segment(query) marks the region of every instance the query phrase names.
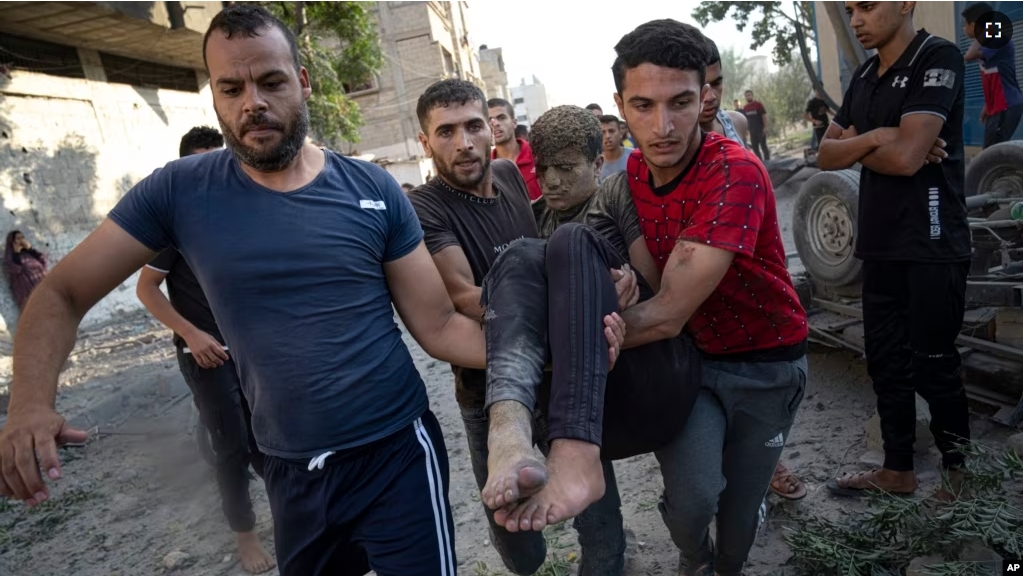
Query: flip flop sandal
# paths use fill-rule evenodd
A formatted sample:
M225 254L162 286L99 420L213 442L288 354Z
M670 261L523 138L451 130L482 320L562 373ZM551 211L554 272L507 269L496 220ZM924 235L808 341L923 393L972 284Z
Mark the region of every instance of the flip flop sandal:
M836 496L854 498L863 498L875 493L887 493L899 496L910 496L914 491L906 492L887 491L872 485L866 486L863 488L854 488L840 485L837 478L832 478L826 485L826 489ZM861 478L878 472L878 469L874 470L858 472L852 475L848 476L848 484L853 480L857 478Z
M799 500L805 497L807 492L804 484L797 476L788 470L785 466L780 464L773 476L770 485L771 491L780 497L791 500ZM785 487L790 484L789 480L793 480L796 487L795 492L787 492Z

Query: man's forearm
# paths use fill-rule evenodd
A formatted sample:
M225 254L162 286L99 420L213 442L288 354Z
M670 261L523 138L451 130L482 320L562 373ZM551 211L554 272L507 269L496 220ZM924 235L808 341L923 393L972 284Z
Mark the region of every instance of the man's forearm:
M196 330L195 326L176 311L171 303L163 293L158 286L140 284L137 288L137 296L151 314L165 326L186 339L190 334Z
M895 176L912 176L926 163L924 158L915 158L911 148L897 140L879 147L861 159L861 164L877 173Z
M474 319L481 320L485 311L481 304L482 289L479 287L474 287L473 289L465 291L457 295L452 295L452 300L455 307L459 313Z
M60 372L75 344L77 329L84 314L77 311L70 300L43 282L34 291L19 321L14 343L13 366L9 412L15 412L23 407L36 406L54 407Z
M480 322L453 310L446 320L443 326L430 338L420 344L431 357L458 366L474 369L484 369L486 365L486 348L483 328Z
M874 130L864 134L844 139L832 138L827 138L820 142L817 159L818 167L823 170L838 170L848 168L859 162L866 156L880 146Z
M621 315L626 325L626 331L625 340L622 348L626 349L661 340L674 337L679 334L688 318L673 318L671 314L667 313L661 305L661 300L657 294L653 298L635 305L625 310Z

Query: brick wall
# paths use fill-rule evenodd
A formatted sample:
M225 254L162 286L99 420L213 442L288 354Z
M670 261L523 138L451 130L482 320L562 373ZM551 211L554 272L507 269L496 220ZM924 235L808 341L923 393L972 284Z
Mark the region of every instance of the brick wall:
M415 110L418 98L428 86L444 77L446 73L442 47L452 55L453 63L462 58L464 72L470 72L467 59L476 57L465 47L456 53L443 2L377 2L374 9L380 33L382 50L385 55L384 64L379 74L378 89L367 93L353 96L360 107L364 118L364 124L360 132L360 142L353 144L351 150L395 159L419 156L423 153L417 137L420 130ZM461 13L455 10L457 35L461 34ZM474 59L473 69L479 74L479 66Z
M24 232L36 248L49 252L51 267L91 232L132 185L178 155L179 138L196 124L217 125L207 82L200 78L201 93L146 89L107 83L95 51L78 50L86 72L86 80L15 71L10 79L0 76L0 203L0 237L16 227ZM84 319L83 325L94 325L138 309L134 275L98 304ZM13 330L18 315L5 278L0 289L0 333Z

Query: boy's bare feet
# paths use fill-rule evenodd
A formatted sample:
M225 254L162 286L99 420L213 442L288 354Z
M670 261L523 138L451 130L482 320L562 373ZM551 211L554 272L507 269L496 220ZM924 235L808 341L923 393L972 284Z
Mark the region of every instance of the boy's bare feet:
M480 496L487 507L494 510L514 504L522 499L532 495L543 488L548 478L545 466L535 458L532 442L532 415L524 405L516 401L501 401L492 405L489 412L490 424L488 439L488 479Z
M268 554L263 547L258 535L255 531L237 533L237 538L240 560L243 568L249 573L256 574L266 572L275 567L276 563L273 557Z
M495 521L511 532L531 530L540 531L547 526L581 514L588 506L602 497L605 491L604 475L600 459L600 446L583 441L568 439L556 439L552 443L547 463L550 476L546 486L533 496L514 507L509 506L495 512Z

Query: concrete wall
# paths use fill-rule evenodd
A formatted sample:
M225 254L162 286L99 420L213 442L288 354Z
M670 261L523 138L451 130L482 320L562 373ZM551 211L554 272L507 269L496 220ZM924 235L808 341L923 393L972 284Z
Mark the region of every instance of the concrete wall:
M544 113L550 109L544 85L534 76L531 84L526 84L525 79L521 80L521 84L510 89L518 124L530 126ZM521 103L516 101L522 99Z
M428 178L433 172L434 168L432 160L425 158L390 163L384 166L385 170L391 174L400 185L406 183L418 186L426 182Z
M479 60L481 68L481 75L486 85L485 92L488 98L499 98L511 101L511 95L509 90L507 74L504 68L504 62L501 48L493 48L483 49L479 50Z
M88 79L74 79L14 70L11 80L0 75L0 159L0 233L16 228L23 230L36 247L49 253L52 267L95 228L124 193L139 180L178 155L179 138L196 124L217 125L207 79L200 73L201 93L136 88L126 85L107 83L96 52L78 49ZM84 324L100 323L141 306L134 295L135 275L98 304L84 319ZM0 290L0 332L13 329L18 314L5 279Z

